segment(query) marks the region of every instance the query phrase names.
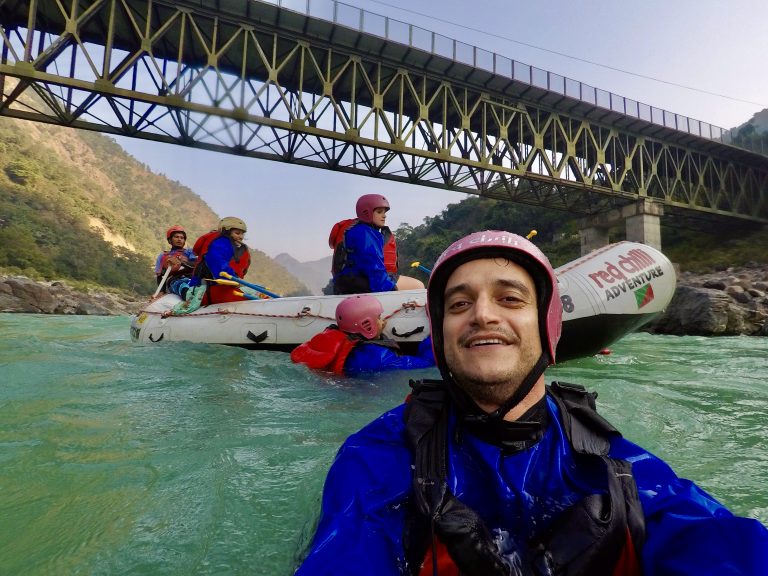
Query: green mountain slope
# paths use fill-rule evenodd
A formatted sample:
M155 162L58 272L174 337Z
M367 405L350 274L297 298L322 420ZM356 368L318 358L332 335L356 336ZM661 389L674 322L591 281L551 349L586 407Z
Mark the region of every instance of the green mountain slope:
M402 273L426 280L426 274L410 267L412 262L417 261L430 269L440 253L452 242L471 232L482 230L507 230L525 236L535 229L537 233L534 240L547 254L554 266L558 266L578 257L580 248L576 219L571 214L518 204L476 197L471 197L449 206L440 214L432 218L426 218L423 224L413 227L406 225L400 227L396 232L399 254L400 269Z
M148 294L154 290L155 282L151 268L158 253L167 247L164 232L172 224L181 224L187 229L190 243L199 235L215 227L219 217L190 189L154 173L123 151L112 139L99 134L0 117L0 246L0 270L27 275L36 278L74 280ZM284 293L309 292L302 284L263 253L254 249L250 278Z

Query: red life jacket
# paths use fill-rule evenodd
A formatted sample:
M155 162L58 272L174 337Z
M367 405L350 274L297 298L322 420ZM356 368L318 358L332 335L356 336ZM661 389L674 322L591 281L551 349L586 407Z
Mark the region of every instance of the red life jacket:
M171 257L177 257L184 263L189 263L190 261L186 255L184 249L174 249L164 252L160 261L160 266L161 274L163 274L166 267L167 260ZM186 268L182 264L178 264L171 267L170 276L175 276L186 272L182 269ZM191 270L192 266L187 267L187 272Z
M195 242L192 249L194 254L198 256L198 265L204 262L203 257L209 249L211 242L220 236L219 230L212 230L199 237ZM237 253L235 249L235 254L228 264L236 273L239 278L245 278L251 263L250 252L246 245L242 245L247 247L238 258Z
M358 342L352 339L345 333L333 325L296 348L291 353L291 360L295 363L302 363L313 369L328 370L340 375L344 373L344 365L349 354Z
M336 223L332 228L329 238L329 247L334 250L334 254L332 264L332 274L336 274L341 271L346 261L346 249L344 245L344 239L346 231L352 226L358 223L359 219L346 219ZM398 255L395 236L387 226L382 229L384 237L383 256L385 269L391 274L398 274Z
M212 230L200 236L195 242L192 249L194 254L200 259L204 253L208 251L208 247L213 240L219 236L219 230Z
M211 243L221 235L217 229L201 235L195 242L193 246L193 251L198 257L193 275L200 277L210 277L210 272L205 263L204 256L207 252ZM238 296L234 293L238 288L210 283L201 303L204 306L217 303L246 300L245 296ZM241 248L235 248L235 253L228 264L240 279L245 278L251 263L250 252L246 244L242 244Z
M247 246L243 244L245 248L237 260L237 254L230 260L229 265L236 273L239 278L244 279L249 269L251 262L250 252Z
M641 576L641 565L631 536L628 531L626 541L622 553L613 570L611 576ZM461 576L458 567L451 557L446 547L440 540L436 538L435 548L437 559L437 571L436 576ZM419 576L435 576L433 573L433 558L432 549L430 546L427 550L423 563L419 572Z

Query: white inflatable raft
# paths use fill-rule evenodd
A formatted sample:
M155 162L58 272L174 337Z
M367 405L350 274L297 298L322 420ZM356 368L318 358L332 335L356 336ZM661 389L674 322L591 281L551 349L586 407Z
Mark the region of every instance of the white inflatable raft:
M632 242L621 242L607 246L556 269L563 306L563 333L557 351L558 361L594 355L626 334L644 325L665 308L672 298L677 283L673 264L660 252L646 245ZM181 341L233 345L257 349L289 350L320 332L333 322L336 305L346 296L308 296L226 303L208 306L188 315L162 318L161 314L180 301L176 295L166 295L151 302L131 319L131 340L144 344ZM374 293L382 304L388 322L384 334L399 342L407 350L430 334L425 308L426 290Z

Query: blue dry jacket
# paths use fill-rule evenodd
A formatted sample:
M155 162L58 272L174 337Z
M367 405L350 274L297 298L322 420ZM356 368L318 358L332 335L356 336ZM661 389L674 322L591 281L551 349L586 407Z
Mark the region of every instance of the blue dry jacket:
M359 222L351 227L346 231L344 240L347 253L347 263L338 275L359 275L367 278L369 283L371 292L383 292L396 290L396 283L388 273L385 267L383 254L384 238L380 230L373 226L363 222Z
M296 575L343 575L392 576L406 574L402 539L408 499L411 492L411 455L407 446L403 416L403 405L385 414L346 440L326 477L320 521L309 552ZM757 520L737 517L691 481L677 477L666 463L622 437L612 441L610 456L631 461L646 522L646 539L641 558L644 576L701 575L765 575L768 565L768 530ZM559 512L590 494L600 492L604 480L575 472L572 449L562 429L554 401L548 397L549 424L542 440L527 450L503 456L500 449L464 432L458 445L454 437L455 419L450 418L448 439L448 483L455 496L480 514L487 526L497 534L505 534L503 554L514 552L515 542L524 543Z
M431 345L431 336L419 344L416 356L402 355L388 347L377 344L376 341L366 341L358 343L350 352L344 364L344 371L346 375L354 375L366 372L375 372L388 370L429 368L436 365Z
M233 276L239 276L229 265L229 264L235 253L232 239L226 236L220 236L211 242L203 258L212 278L216 279L220 277L220 272L224 271ZM190 283L190 286L200 286L202 278L195 276Z

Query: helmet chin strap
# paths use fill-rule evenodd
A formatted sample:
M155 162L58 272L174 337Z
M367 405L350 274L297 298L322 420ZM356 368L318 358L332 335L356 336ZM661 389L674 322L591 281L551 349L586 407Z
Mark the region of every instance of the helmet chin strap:
M494 424L502 422L506 414L529 394L535 384L546 369L549 363L547 352L543 352L529 374L525 377L518 388L501 406L491 413L485 413L464 390L460 388L451 374L451 384L447 387L453 399L462 412L462 419L473 424Z

